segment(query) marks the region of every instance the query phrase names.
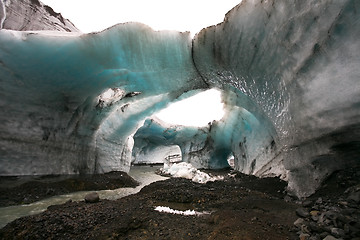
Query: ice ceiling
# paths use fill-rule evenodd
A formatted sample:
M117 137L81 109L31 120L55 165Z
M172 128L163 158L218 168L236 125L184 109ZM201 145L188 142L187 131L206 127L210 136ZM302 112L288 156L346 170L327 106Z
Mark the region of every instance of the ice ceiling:
M299 196L310 195L324 178L337 169L358 165L360 154L360 27L360 2L355 0L259 1L244 1L227 14L223 23L204 29L192 39L189 34L170 31L154 31L145 25L137 23L119 24L100 33L91 34L0 31L0 109L0 171L0 175L35 174L90 173L117 170L129 171L133 155L144 153L160 146L179 146L184 160L198 167L218 168L227 166L227 157L234 155L235 168L245 173L261 176L280 175L289 181L289 189ZM209 88L220 89L225 111L224 117L204 127L165 126L155 119L146 119L176 99L186 97Z

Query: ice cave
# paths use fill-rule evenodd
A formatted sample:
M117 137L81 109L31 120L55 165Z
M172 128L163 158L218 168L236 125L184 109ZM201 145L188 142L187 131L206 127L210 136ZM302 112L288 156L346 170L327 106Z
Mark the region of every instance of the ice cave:
M145 149L150 151L160 146L180 146L182 160L200 168L221 168L227 165L227 158L233 154L236 170L258 176L280 176L288 181L288 188L300 197L312 194L324 178L336 170L359 165L360 81L359 2L354 0L338 1L310 1L244 1L227 13L222 23L202 29L192 40L188 32L155 31L141 23L118 24L101 32L83 34L74 27L56 31L35 31L40 23L33 23L34 29L18 28L10 13L3 12L1 18L0 42L1 116L0 134L1 142L0 175L26 175L100 173L116 170L128 171L133 157ZM204 127L164 126L151 116L172 102L211 88L220 89L225 113L223 118Z
M221 23L204 28L193 37L188 32L168 31L155 31L144 23L130 22L117 24L99 32L83 33L59 13L37 0L0 0L0 176L98 175L118 171L129 172L132 165L161 163L170 164L180 163L194 168L193 173L205 174L195 169L217 170L231 167L238 172L262 178L277 177L287 182L286 192L291 196L300 199L311 196L332 173L342 170L360 168L360 0L244 0L228 12ZM171 105L206 91L218 91L224 115L201 126L171 123L162 120L156 115ZM356 237L356 223L349 221L334 228L344 227ZM185 211L158 206L163 211L184 213ZM328 233L341 238L341 232L329 228ZM352 199L359 202L359 188ZM310 214L296 213L306 218Z
M1 1L0 62L0 147L0 176L101 173L117 170L128 171L135 157L145 162L143 154L161 148L165 151L181 153L182 160L198 168L227 168L229 155L234 157L234 168L241 172L258 176L280 176L288 182L288 189L296 196L310 196L326 177L336 170L358 166L360 154L360 27L360 2L355 0L244 1L227 13L223 22L203 29L192 38L188 32L156 31L142 23L126 23L115 25L101 32L83 34L72 25L51 11L45 12L51 19L41 25L35 17L26 25L19 23L10 8L4 8L8 1ZM174 125L166 125L152 116L172 103L209 89L219 89L224 107L224 117L201 127ZM39 1L23 1L34 5Z

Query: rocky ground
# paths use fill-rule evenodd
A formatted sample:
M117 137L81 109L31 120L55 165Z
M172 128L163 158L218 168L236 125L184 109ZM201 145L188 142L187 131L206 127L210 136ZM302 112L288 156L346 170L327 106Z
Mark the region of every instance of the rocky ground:
M347 172L338 172L331 177L317 194L303 201L292 199L286 195L285 187L287 183L275 178L261 179L237 173L221 172L226 175L224 181L209 182L205 184L200 184L183 179L170 179L154 183L143 188L140 193L128 196L115 201L101 200L97 203L75 202L68 202L62 205L51 206L42 214L20 218L9 224L0 230L0 239L300 239L359 239L359 171L354 168ZM204 213L196 216L187 216L154 211L157 206L164 206L183 211L189 209Z
M135 187L139 184L125 172L110 172L105 174L87 175L60 176L56 175L38 176L28 177L30 176L18 177L8 177L4 176L0 177L0 207L4 207L13 205L26 204L32 203L53 196L65 194L78 191L86 191L110 189L114 189L124 187Z
M330 176L322 187L317 192L317 193L301 202L301 207L295 210L299 218L293 223L298 229L297 233L301 239L317 240L324 239L328 240L341 239L352 239L360 240L360 169L356 168L337 172Z

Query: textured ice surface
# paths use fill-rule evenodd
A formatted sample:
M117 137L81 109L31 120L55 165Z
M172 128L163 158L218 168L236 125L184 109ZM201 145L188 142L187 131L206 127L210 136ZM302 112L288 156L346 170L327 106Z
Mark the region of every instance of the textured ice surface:
M356 27L360 20L360 2L355 0L329 1L325 0L291 1L256 1L244 1L227 14L223 23L203 30L194 39L194 60L198 70L208 83L224 89L231 87L237 95L237 104L253 114L262 124L274 129L277 135L272 145L269 138L263 141L276 148L274 157L267 159L268 163L267 168L262 169L259 175L270 173L281 165L288 171L289 187L298 195L310 195L316 186L333 171L339 168L359 164L360 135L359 131L360 115L360 67L359 48L360 28ZM249 146L253 143L248 141ZM235 158L240 156L236 153Z
M311 195L324 178L337 169L358 165L360 153L360 28L360 2L356 0L299 0L295 1L277 0L243 2L228 13L223 23L204 29L191 40L189 34L169 31L156 32L144 25L135 23L121 24L96 34L62 34L0 30L0 157L0 175L99 172L117 170L128 170L133 156L165 146L177 145L181 150L182 160L196 167L219 168L228 166L227 159L234 155L234 167L243 172L260 176L279 175L289 180L289 189L299 196ZM193 89L217 88L221 90L225 109L224 117L201 128L178 126L165 126L156 120L146 119L176 99L193 94Z
M116 26L101 33L83 35L65 34L52 36L48 33L36 32L19 32L7 30L0 30L0 50L1 62L0 66L1 94L0 105L2 113L0 117L2 123L0 127L1 155L1 174L39 174L62 173L97 172L116 170L128 170L131 161L132 135L142 124L144 119L186 91L201 88L205 85L196 72L191 59L191 40L188 33L180 33L171 31L155 32L144 24L131 23Z
M6 9L5 5L4 0L0 0L0 29L4 28L3 27L3 24L5 20L6 16Z
M132 164L157 164L167 162L177 162L182 160L181 151L181 149L176 145L171 145L167 146L163 145L159 145L152 148L144 148L138 149L134 146L132 153L133 155Z
M52 8L44 4L37 0L0 0L0 28L23 31L34 30L51 30L71 32L80 32L68 19L64 19L60 13L54 12Z
M178 145L181 151L182 160L190 163L197 167L208 167L209 153L212 151L208 149L208 145L209 127L191 127L176 125L178 126L169 126L157 119L147 119L142 127L138 129L138 130L134 136L134 142L133 155L137 156L143 152L148 152L161 146Z

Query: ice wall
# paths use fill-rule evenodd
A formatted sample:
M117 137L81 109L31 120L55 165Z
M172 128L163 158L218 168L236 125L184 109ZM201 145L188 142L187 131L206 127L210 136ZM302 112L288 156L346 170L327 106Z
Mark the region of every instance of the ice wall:
M134 144L135 149L134 147L132 151L133 156L132 163L134 165L144 165L159 164L163 164L167 162L180 162L182 159L181 153L181 149L176 145L167 145L169 146L164 145L156 146L152 148L147 148L137 149Z
M52 8L44 4L37 0L0 0L0 28L23 31L34 30L50 30L72 32L80 32L69 20L64 18L60 13L56 13Z
M205 84L198 75L192 63L191 54L191 39L189 34L170 31L156 32L142 24L136 23L120 24L100 33L83 35L71 33L21 32L0 30L0 107L1 111L0 140L1 150L0 159L0 175L25 174L86 173L116 170L128 170L131 162L132 136L147 116L164 107L169 102L188 90L203 88Z
M283 162L283 166L289 171L289 187L298 195L307 195L313 192L317 185L334 170L359 164L360 134L359 126L360 120L360 72L359 43L360 30L357 26L360 22L360 2L355 0L345 0L335 1L327 0L289 1L281 0L255 1L244 1L227 14L223 23L203 30L194 38L194 60L197 68L208 84L225 89L231 86L242 99L238 105L255 115L264 117L261 123L274 128L278 137L275 141L277 157L269 161L269 169L264 168L259 174L273 171L277 166L270 162ZM237 155L248 150L240 147ZM270 139L263 139L271 147Z
M3 27L3 24L5 20L6 16L6 11L5 4L3 0L0 0L0 29L4 28Z
M140 155L145 152L151 152L152 150L162 146L171 146L176 145L180 148L183 161L191 163L198 167L206 167L208 166L209 152L207 140L209 133L209 127L204 127L200 128L194 127L189 127L177 125L169 125L156 118L151 119L147 119L142 127L138 129L138 130L134 136L134 142L133 155L136 156Z

